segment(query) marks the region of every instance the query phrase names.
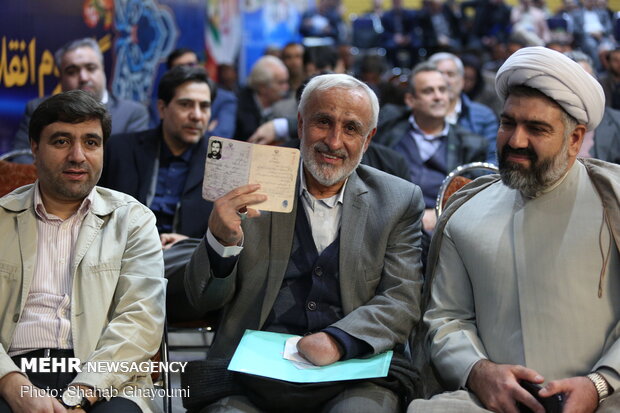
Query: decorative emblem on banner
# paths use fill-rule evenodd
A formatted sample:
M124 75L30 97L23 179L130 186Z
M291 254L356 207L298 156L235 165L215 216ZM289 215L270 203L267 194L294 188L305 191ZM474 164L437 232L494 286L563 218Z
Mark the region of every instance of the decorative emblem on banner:
M154 81L160 61L166 58L174 48L179 33L173 17L169 9L153 0L116 0L115 25L118 37L115 44L116 52L116 58L112 90L115 95L129 99L146 102L150 100Z

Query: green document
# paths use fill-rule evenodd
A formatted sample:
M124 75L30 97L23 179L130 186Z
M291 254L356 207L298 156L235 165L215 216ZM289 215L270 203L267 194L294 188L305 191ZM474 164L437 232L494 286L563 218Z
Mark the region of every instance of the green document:
M323 367L313 366L306 368L299 368L294 361L283 358L286 340L296 336L285 334L250 330L246 330L229 365L228 370L272 378L297 383L310 383L362 379L387 376L393 352L391 350L368 358L342 361Z

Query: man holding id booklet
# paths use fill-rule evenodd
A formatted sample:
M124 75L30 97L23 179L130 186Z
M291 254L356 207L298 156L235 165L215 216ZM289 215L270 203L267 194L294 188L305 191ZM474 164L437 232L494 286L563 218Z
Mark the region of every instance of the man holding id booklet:
M379 107L376 95L363 83L347 75L323 75L312 79L302 94L298 117L302 160L292 200L292 212L269 212L258 205L269 200L261 185L252 183L235 188L215 200L206 236L195 252L186 271L186 290L192 304L201 312L223 308L223 317L208 355L207 382L216 384L219 392L191 403L202 412L227 411L253 412L286 410L335 412L340 411L394 412L405 402L402 398L413 387L404 350L410 332L419 319L419 299L422 280L420 257L421 218L424 208L420 189L413 184L358 163L375 133ZM307 360L318 366L395 350L388 377L367 380L298 384L227 371L226 367L246 329L251 329L304 336L296 347ZM229 147L223 142L221 163Z

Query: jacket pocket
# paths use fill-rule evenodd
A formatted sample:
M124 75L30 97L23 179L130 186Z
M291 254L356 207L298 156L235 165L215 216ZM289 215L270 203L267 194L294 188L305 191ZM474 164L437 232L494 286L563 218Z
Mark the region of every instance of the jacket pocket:
M15 280L17 276L18 268L18 266L16 265L5 262L0 262L0 279L9 280Z
M383 264L378 265L366 266L365 265L364 270L363 270L366 282L370 283L377 282L380 280L382 274Z
M102 273L106 273L110 272L119 274L120 270L120 264L116 262L107 262L103 263L95 264L89 266L89 273L95 275Z

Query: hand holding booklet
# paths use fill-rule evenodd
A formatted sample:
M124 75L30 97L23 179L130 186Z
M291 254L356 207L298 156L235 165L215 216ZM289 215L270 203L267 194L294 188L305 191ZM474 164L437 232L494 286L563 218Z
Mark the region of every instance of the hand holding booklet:
M256 144L212 136L209 140L209 152L206 159L203 186L203 198L209 201L214 201L234 189L244 185L258 183L262 187L255 193L267 195L268 199L264 202L251 206L257 210L280 212L292 212L295 195L295 189L299 165L300 153L298 149Z

